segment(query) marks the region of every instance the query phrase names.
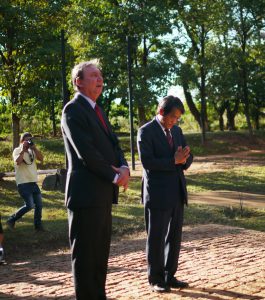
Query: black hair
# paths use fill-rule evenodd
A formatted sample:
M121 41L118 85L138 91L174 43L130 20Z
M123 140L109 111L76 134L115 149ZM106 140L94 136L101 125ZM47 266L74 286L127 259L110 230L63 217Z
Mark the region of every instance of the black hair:
M172 111L173 108L176 108L180 110L183 115L185 111L184 106L181 100L177 97L171 95L164 97L159 103L157 111L158 114L161 108L164 112L164 116L168 114Z
M24 141L26 137L32 137L32 134L28 132L24 132L26 133L22 133L20 137L20 143L24 143L22 142Z

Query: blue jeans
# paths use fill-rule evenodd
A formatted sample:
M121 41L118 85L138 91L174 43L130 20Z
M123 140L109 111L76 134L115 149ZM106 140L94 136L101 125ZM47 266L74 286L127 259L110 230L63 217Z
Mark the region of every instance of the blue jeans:
M21 184L18 185L18 191L21 197L23 198L24 202L24 206L21 207L15 214L11 216L9 220L13 222L17 221L19 219L25 214L29 211L34 208L34 223L35 227L39 227L41 225L42 213L42 201L41 192L36 182L29 182L29 183L25 183Z

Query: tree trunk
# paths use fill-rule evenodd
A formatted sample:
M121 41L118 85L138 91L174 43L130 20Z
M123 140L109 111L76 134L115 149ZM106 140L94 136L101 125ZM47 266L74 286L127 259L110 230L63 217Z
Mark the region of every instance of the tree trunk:
M248 86L248 80L247 59L247 52L246 48L247 44L248 32L249 29L246 28L245 20L242 7L240 7L239 14L240 12L241 27L242 37L241 35L242 44L241 42L242 55L242 59L243 59L241 64L242 74L242 82L243 96L244 108L244 112L246 119L247 125L249 132L250 137L254 136L253 135L253 132L250 117L249 107Z
M57 133L56 125L55 114L54 100L52 98L51 103L51 116L53 131L53 136L56 137Z
M187 82L184 82L182 79L182 83L184 94L187 102L188 108L189 106L190 111L201 128L201 122L200 113L193 101L191 93L189 91L189 87Z
M223 115L225 110L227 106L227 102L226 101L222 101L221 104L222 105L218 107L217 103L213 102L214 109L217 111L219 118L219 127L220 131L224 131L224 122Z
M230 131L236 131L235 120L235 116L228 111L227 112L227 129Z
M204 24L200 27L202 28L201 39L200 44L201 42L201 48L200 67L200 71L201 83L200 87L201 101L201 122L202 140L202 144L204 145L206 141L206 128L209 130L207 119L207 112L206 97L206 93L205 88L206 90L205 81L206 77L205 66L205 39L204 34L205 36L204 28Z
M145 103L148 103L148 100L145 95L149 94L146 92L144 92L143 95L144 95L143 98L138 101L138 114L139 122L140 126L146 123L146 115L145 111L146 111ZM146 42L146 36L144 35L143 39L143 43L144 49L142 57L142 64L145 70L143 76L144 74L143 79L144 85L142 86L146 87L148 86L147 82L147 78L146 74L148 66L148 52Z
M143 105L140 103L138 103L137 110L138 110L139 126L140 126L144 125L147 121L146 118L145 109L144 105Z
M12 113L12 124L13 140L13 149L14 149L19 146L19 142L20 138L19 136L20 130L20 118L14 113Z
M258 109L255 109L254 114L255 128L257 130L261 129L260 128L260 114Z
M235 121L235 115L231 109L230 105L228 103L227 110L227 129L230 131L234 131L236 130Z
M12 124L13 142L13 149L14 149L19 146L20 136L19 138L20 130L20 119L18 115L13 110L12 115ZM19 101L18 98L18 92L15 87L16 86L13 86L10 91L11 96L12 110L17 106Z
M224 131L224 123L223 114L219 114L219 127L220 131Z
M236 130L235 121L235 116L237 115L239 108L239 104L240 102L239 97L237 97L234 102L234 107L232 110L231 101L227 100L226 108L227 112L227 129L230 131L234 131Z
M245 62L243 65L243 94L244 108L244 112L246 119L248 130L251 137L253 136L253 131L250 118L249 107L248 87L247 76L247 72Z

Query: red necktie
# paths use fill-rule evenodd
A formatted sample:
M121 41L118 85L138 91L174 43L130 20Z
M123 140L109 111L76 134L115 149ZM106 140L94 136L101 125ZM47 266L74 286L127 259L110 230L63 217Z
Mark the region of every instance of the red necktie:
M106 123L104 119L101 111L98 105L96 103L95 107L95 111L101 123L106 131L107 133L108 131L108 129Z
M172 149L173 147L173 140L171 135L169 129L165 129L167 139L169 144Z

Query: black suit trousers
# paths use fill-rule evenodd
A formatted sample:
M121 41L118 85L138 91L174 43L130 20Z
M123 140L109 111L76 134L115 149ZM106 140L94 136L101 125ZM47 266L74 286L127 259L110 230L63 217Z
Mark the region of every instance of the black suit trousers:
M157 209L145 207L145 218L147 234L147 242L146 246L148 269L148 279L150 284L164 283L169 282L174 276L177 271L181 242L183 222L184 206L182 201L179 198L176 203L175 207L167 209Z
M97 300L106 299L105 288L108 260L110 247L112 218L111 215L111 208L112 204L110 202L101 207L96 207L82 208L74 210L68 210L69 232L71 251L72 269L73 273L76 297L77 300Z

